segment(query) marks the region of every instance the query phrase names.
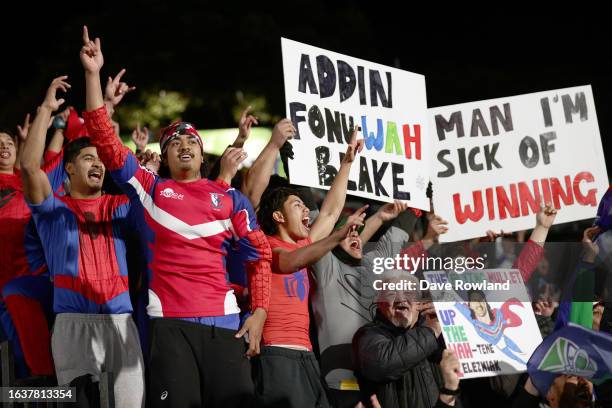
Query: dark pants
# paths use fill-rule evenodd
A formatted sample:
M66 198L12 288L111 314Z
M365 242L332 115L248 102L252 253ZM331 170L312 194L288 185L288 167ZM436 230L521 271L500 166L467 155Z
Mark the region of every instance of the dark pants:
M247 408L253 405L253 386L250 374L250 365L244 354L246 350L244 340L234 338L235 331L167 318L158 318L151 321L151 333L149 371L149 387L147 394L149 407L234 407Z
M317 360L312 352L294 350L280 347L267 346L262 348L261 355L254 360L253 373L254 377L257 406L264 408L328 408L329 406L320 376L320 372Z
M327 390L327 394L330 405L334 408L354 408L360 401L361 396L359 391L346 391L328 388Z

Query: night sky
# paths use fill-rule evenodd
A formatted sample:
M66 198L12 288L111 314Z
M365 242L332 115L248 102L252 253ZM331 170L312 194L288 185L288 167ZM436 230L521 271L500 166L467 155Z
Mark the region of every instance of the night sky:
M281 36L353 56L426 75L428 103L431 107L580 85L592 84L606 158L612 154L612 144L606 136L612 129L609 113L612 103L612 65L609 58L612 29L607 13L596 9L582 14L577 4L560 15L525 9L517 13L504 9L479 8L466 4L460 9L447 9L441 1L428 10L397 8L402 2L312 1L290 2L283 8L256 2L214 2L174 0L170 2L140 0L115 6L112 2L71 4L62 1L39 6L31 2L21 2L21 10L3 10L0 31L2 51L0 94L0 124L13 127L42 101L46 88L53 76L68 74L73 88L67 100L82 109L84 96L82 69L78 58L82 24L88 24L92 36L101 36L105 59L104 76L125 67L129 71L124 78L140 90L177 90L190 97L193 102L182 117L204 128L233 127L232 111L237 90L266 96L271 114L284 115L284 95L280 43Z

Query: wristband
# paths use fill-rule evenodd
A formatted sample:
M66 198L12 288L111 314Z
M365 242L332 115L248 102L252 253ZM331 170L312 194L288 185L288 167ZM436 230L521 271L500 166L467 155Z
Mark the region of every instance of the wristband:
M439 391L440 393L441 394L453 396L456 396L460 394L460 390L458 386L457 389L453 390L451 390L445 387L441 387Z
M58 115L56 116L55 116L52 122L52 126L56 129L65 129L67 124L65 120L64 122L64 119Z

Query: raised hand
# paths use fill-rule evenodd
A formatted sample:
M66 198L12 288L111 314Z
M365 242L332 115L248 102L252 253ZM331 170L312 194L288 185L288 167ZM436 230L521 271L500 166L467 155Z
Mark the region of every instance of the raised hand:
M549 229L552 225L557 214L557 210L552 207L549 202L544 206L540 206L540 209L536 216L536 225Z
M440 235L446 233L448 230L448 222L441 217L432 213L429 218L429 223L427 231L425 235L424 240L428 240L427 239L435 241Z
M512 238L513 234L511 233L505 233L502 229L499 234L491 230L487 230L485 235L487 236L480 238L476 238L482 242L493 242L498 238L500 237L505 238Z
M539 210L536 216L536 225L531 234L530 239L532 241L543 247L547 237L550 228L554 222L558 210L555 209L548 203L543 207L540 202Z
M140 123L138 123L137 128L133 130L132 135L132 139L135 144L137 151L143 151L145 150L149 140L149 132L146 126L141 130Z
M276 146L279 150L284 145L286 141L293 138L296 134L296 130L292 123L290 119L286 118L279 121L275 126L273 130L270 142Z
M341 240L348 236L348 234L364 225L366 214L365 212L370 205L364 205L348 217L346 222L338 232L338 238Z
M223 180L228 184L231 184L231 181L236 174L238 170L240 164L247 158L247 154L244 149L240 148L229 147L224 153L222 157L221 156L220 173L219 178Z
M585 249L584 260L588 262L594 262L596 257L599 253L599 249L598 245L593 242L594 239L601 231L600 227L595 226L585 229L583 235L582 242Z
M425 318L424 322L424 326L431 328L433 330L436 337L439 337L442 331L440 323L437 316L433 302L422 302L419 307L419 311Z
M378 209L376 216L383 222L391 221L396 218L404 211L408 208L408 205L396 199L393 203L387 203Z
M17 125L19 139L22 143L26 140L31 123L30 120L30 114L28 113L25 118L23 124L23 126Z
M343 163L352 163L355 159L356 155L363 150L364 143L364 139L357 140L357 135L361 129L358 125L353 132L351 138L351 140L347 148L346 156L344 156Z
M87 26L83 26L83 32L82 37L83 45L80 52L80 59L84 70L88 73L99 73L104 63L100 40L97 36L94 41L91 41L89 35Z
M58 89L64 91L62 92L67 92L71 85L65 81L69 76L61 76L54 79L48 89L44 100L41 106L48 109L52 112L56 111L66 101L62 98L58 99L57 94Z
M553 314L555 309L558 305L558 303L551 300L540 299L532 304L535 314L541 315L549 318Z
M107 82L105 89L104 100L111 103L115 107L123 98L127 93L131 92L136 89L135 85L130 87L126 82L121 81L122 76L124 75L126 71L125 69L121 69L117 75L113 78L109 76Z
M159 170L161 163L161 158L159 154L148 149L142 153L138 156L140 165L157 174Z
M251 129L253 125L259 125L257 118L255 116L251 115L252 107L248 106L242 113L239 122L239 133L232 147L242 147L250 135Z

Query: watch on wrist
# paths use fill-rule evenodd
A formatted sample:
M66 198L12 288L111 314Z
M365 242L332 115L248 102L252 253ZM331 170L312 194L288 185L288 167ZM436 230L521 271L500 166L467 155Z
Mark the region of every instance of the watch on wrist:
M456 390L451 390L445 387L441 387L439 391L440 393L441 394L453 396L456 396L460 394L460 389L458 386Z
M67 124L66 123L62 117L58 115L56 115L53 120L52 123L52 127L53 125L54 129L65 129Z

